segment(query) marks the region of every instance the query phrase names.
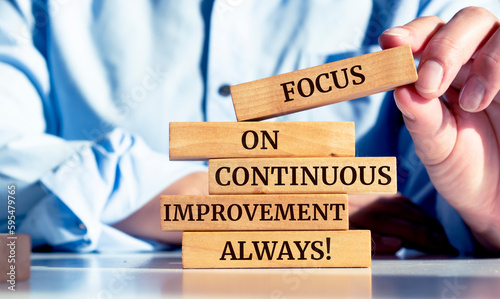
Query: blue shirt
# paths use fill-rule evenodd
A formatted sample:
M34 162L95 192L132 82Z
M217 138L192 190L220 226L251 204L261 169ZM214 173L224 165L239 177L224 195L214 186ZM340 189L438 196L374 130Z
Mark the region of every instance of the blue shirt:
M0 198L7 198L7 185L16 184L16 232L31 234L34 247L48 244L57 250L87 251L154 250L159 244L127 235L111 226L134 212L176 180L194 171L206 169L202 162L173 162L168 159L168 123L174 121L236 121L232 103L226 92L228 86L378 50L377 38L386 28L406 23L421 15L437 15L446 20L466 5L483 5L494 12L500 11L498 1L346 1L243 1L237 0L197 1L57 1L0 1L0 187ZM399 190L423 206L443 223L453 245L465 253L473 250L470 234L460 217L435 191L413 149L411 141L392 100L392 93L381 94L285 116L275 119L285 121L355 121L358 156L392 155L399 157ZM3 199L0 208L0 231L7 231L7 203Z

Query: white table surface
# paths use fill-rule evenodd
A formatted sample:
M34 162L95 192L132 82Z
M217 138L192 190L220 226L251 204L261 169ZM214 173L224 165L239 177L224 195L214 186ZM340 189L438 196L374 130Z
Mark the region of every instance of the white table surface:
M24 282L17 282L15 293L7 290L7 283L0 283L0 298L172 298L338 298L500 298L500 259L416 259L410 260L388 259L374 259L370 269L232 269L182 270L180 252L163 253L111 254L81 254L37 253L32 255L31 280Z

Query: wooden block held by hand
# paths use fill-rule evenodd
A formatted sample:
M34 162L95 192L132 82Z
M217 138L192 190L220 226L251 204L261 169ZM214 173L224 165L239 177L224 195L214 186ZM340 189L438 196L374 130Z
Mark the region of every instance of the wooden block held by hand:
M161 230L166 231L224 231L235 230L239 231L248 230L347 230L349 225L348 216L347 194L311 194L303 195L295 194L283 195L161 195Z
M371 267L371 236L369 230L351 230L349 231L261 231L239 232L183 232L182 250L183 268L291 268L314 267Z
M309 68L237 85L230 88L236 115L238 121L255 120L260 120L287 114L330 104L366 96L373 94L390 90L396 87L412 83L417 80L417 74L410 45L398 47Z
M30 278L31 254L31 240L29 235L23 234L0 234L0 282L8 282L6 288L11 287L16 290L16 283Z
M333 157L329 158L266 158L244 159L209 159L209 194L262 194L266 193L283 194L295 193L300 194L336 193L359 194L393 194L397 192L396 157Z
M172 122L170 126L170 135L169 152L171 160L204 160L212 158L263 157L304 157L341 156L352 157L355 153L354 122L246 122L242 123L234 122Z

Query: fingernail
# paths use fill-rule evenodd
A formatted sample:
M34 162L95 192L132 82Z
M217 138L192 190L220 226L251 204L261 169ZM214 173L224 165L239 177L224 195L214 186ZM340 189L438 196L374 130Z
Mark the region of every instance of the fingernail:
M444 72L442 66L437 61L433 60L426 60L418 72L419 79L415 84L416 89L420 92L425 93L432 93L436 91L439 87L443 78Z
M395 36L404 38L409 36L410 32L406 29L402 27L395 27L386 30L381 34Z
M396 105L403 115L408 119L412 121L415 121L416 119L414 115L406 110L399 102L396 95L396 91L394 94L394 96Z
M466 82L464 86L460 95L459 102L462 109L466 111L473 112L477 110L481 104L485 94L485 87L481 79L476 76L471 76Z

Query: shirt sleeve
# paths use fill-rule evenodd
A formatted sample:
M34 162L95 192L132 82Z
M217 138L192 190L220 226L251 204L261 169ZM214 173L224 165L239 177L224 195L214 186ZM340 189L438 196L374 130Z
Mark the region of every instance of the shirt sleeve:
M96 141L67 141L49 132L57 113L50 104L50 79L45 60L33 43L34 38L31 34L38 29L30 25L29 17L21 13L23 8L6 1L0 1L0 187L0 197L7 198L7 186L15 185L16 233L26 233L31 235L34 247L49 245L57 250L84 251L151 250L157 247L155 243L135 238L115 229L111 225L125 218L141 207L173 182L192 172L206 169L202 163L170 162L167 155L155 152L149 148L143 140L121 129L115 129ZM7 231L7 201L1 201L0 214L0 231Z
M453 1L449 0L445 1L441 0L433 1L421 1L421 7L419 16L427 16L434 15L438 16L446 22L450 20L458 11L466 7L473 6L482 7L487 9L496 16L499 17L500 7L500 2L495 0L467 0Z
M83 144L71 155L52 170L42 175L40 179L41 186L47 190L47 194L28 212L20 229L31 235L35 244L45 243L62 250L92 251L149 250L155 249L155 244L138 240L115 229L111 225L125 218L157 195L167 186L191 172L205 170L204 165L191 163L169 161L168 156L157 153L148 148L143 140L120 129L116 129L99 142Z

